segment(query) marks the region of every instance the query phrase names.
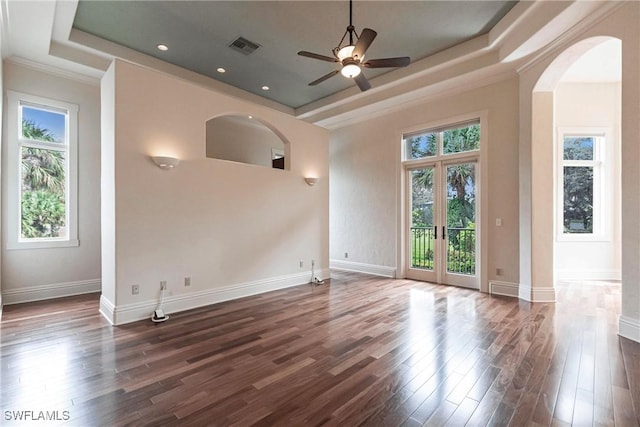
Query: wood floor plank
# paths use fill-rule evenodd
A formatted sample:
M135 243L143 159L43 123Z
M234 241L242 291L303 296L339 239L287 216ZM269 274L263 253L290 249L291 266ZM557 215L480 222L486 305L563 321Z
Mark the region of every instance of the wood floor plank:
M555 425L640 426L640 345L616 335L620 303L620 283L592 282L560 283L557 287L558 302L532 304L515 299L485 295L473 290L335 271L328 285L316 287L304 285L174 314L164 325L143 321L117 327L110 326L98 312L99 295L88 295L4 307L0 328L0 409L4 412L35 408L70 411L69 425L149 426L213 425L218 426L420 426L550 426Z

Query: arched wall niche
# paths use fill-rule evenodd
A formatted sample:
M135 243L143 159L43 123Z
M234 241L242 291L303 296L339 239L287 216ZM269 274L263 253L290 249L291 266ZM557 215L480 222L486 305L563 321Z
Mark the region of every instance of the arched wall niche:
M206 157L216 159L261 166L275 169L290 170L291 161L290 150L290 143L279 130L264 119L251 115L231 113L213 117L206 121Z

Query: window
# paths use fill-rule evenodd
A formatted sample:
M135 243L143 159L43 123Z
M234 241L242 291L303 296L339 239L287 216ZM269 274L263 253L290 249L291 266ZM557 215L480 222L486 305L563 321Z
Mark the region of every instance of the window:
M455 125L444 128L430 130L412 134L404 135L405 149L405 159L408 160L420 159L437 156L440 154L445 155L461 153L479 150L480 146L480 124L478 120Z
M8 186L8 202L10 207L8 211L8 249L68 246L77 246L77 173L76 169L77 147L77 106L57 101L9 91L8 96Z
M605 132L560 131L558 183L559 235L565 240L589 240L595 237L602 237L603 231L603 179L603 156L605 140Z

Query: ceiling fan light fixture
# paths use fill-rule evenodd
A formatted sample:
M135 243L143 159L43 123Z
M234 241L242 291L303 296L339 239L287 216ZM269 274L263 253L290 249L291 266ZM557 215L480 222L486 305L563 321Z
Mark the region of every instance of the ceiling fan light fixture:
M343 61L344 59L351 58L352 56L353 51L355 47L354 45L348 45L339 49L337 53L337 56L340 61Z
M371 59L365 62L363 60L365 54L376 37L377 32L369 28L364 28L360 34L357 34L353 25L352 12L353 0L349 0L349 24L338 45L332 49L333 57L306 51L299 51L298 55L318 60L334 63L341 63L342 67L340 70L335 70L315 80L307 85L314 86L340 73L345 77L353 79L362 92L371 88L371 85L362 70L361 65L367 68L394 68L408 66L410 62L410 57L402 57ZM342 46L343 42L350 44ZM348 41L344 41L348 35Z
M345 65L340 71L343 76L349 78L354 78L358 76L361 72L361 70L359 66L353 63L352 63Z

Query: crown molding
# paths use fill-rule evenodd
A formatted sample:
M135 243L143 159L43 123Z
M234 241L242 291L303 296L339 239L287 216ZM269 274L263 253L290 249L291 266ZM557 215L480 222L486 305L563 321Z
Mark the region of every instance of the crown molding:
M407 109L430 102L449 97L517 77L517 73L511 68L500 71L492 69L470 74L421 88L422 89L400 94L394 97L390 97L381 102L369 104L360 108L347 110L343 113L333 115L312 123L327 129L333 130Z
M100 86L100 79L73 72L49 65L37 62L24 58L16 56L11 56L5 60L6 62L21 66L36 71L42 72L86 84L93 86Z

